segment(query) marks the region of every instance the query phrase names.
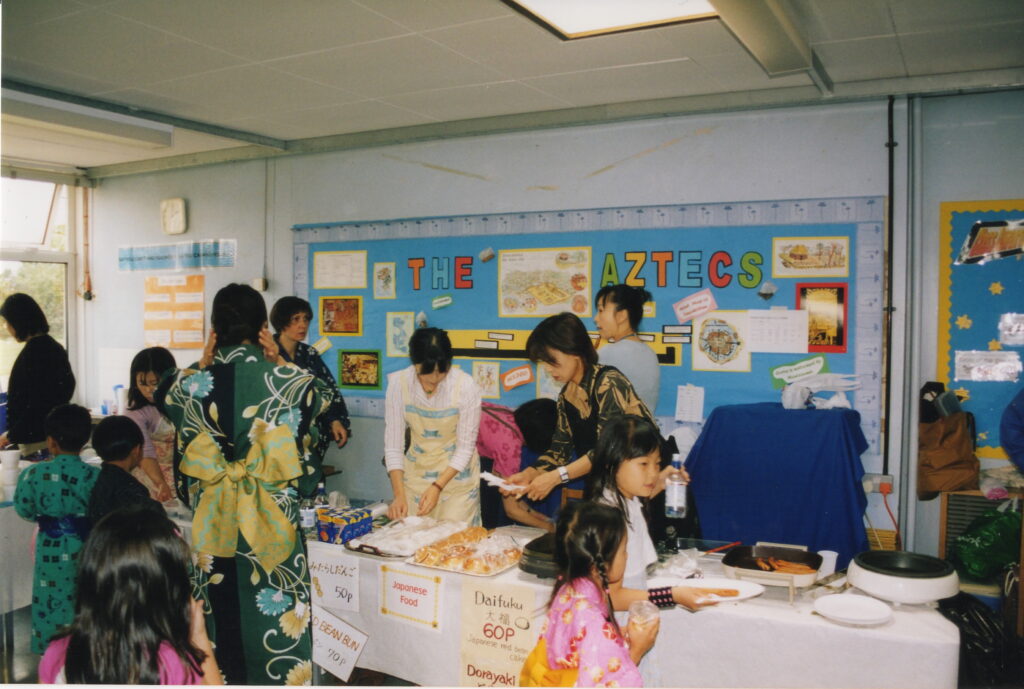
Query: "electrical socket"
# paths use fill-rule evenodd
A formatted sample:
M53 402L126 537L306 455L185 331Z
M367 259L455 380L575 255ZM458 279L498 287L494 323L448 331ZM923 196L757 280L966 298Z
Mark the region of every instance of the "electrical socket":
M882 484L888 484L891 494L894 481L892 475L887 474L869 473L863 474L862 482L865 493L880 493Z

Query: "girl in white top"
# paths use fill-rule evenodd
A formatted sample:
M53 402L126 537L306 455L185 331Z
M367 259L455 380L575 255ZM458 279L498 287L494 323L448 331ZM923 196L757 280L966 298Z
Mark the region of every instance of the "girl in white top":
M657 560L657 553L648 531L643 509L647 500L665 488L665 478L672 468L660 469L660 433L651 421L639 416L624 415L613 418L603 428L592 454L593 467L590 474L587 492L587 497L620 508L626 516L628 533L626 569L622 582L611 587L610 594L615 610L627 610L633 600L648 599L664 608L680 604L694 611L708 604L699 601L689 588L673 587L669 590L657 589L648 590L646 584L646 568Z
M388 376L385 413L385 462L394 496L387 515L392 519L400 519L412 513L436 518L466 521L472 525L480 525L479 462L476 445L480 416L481 392L471 376L451 365L452 349L447 333L437 328L423 328L415 331L410 340L410 357L413 365ZM404 451L406 428L410 437L408 449Z

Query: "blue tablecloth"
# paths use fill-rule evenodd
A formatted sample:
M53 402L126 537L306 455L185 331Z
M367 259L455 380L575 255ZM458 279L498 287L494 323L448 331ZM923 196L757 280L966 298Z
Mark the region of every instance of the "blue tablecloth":
M805 545L811 550L833 550L838 553L837 568L845 568L854 555L868 548L863 516L867 501L861 482L864 471L859 456L868 446L860 428L860 413L847 409L821 410L788 410L776 403L721 406L712 411L685 464L691 476L693 495L697 505L704 539L741 540L746 546L761 541Z

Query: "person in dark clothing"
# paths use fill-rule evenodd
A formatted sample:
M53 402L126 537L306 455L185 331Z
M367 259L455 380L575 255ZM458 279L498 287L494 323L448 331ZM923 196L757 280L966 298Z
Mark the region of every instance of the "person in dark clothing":
M0 308L0 314L6 322L7 329L16 340L25 344L14 363L9 379L7 416L8 430L0 438L0 447L18 443L23 455L45 448L44 420L52 409L70 401L75 389L75 379L65 349L49 335L49 325L43 311L31 296L16 292L7 297Z
M131 471L141 463L144 439L141 431L133 420L125 416L109 416L100 421L94 429L92 445L104 463L89 499L88 515L94 524L107 514L123 506L136 504L150 507L163 513L162 506L150 497L148 489L132 475Z

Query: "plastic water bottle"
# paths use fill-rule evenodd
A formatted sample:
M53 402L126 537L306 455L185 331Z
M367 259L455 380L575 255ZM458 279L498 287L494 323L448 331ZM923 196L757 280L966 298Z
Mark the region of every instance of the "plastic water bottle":
M314 511L318 509L330 507L329 500L327 496L324 482L319 482L318 485L317 494L313 502ZM314 519L317 517L314 513Z
M682 462L679 454L674 454L672 458L673 471L666 477L666 491L665 502L666 516L670 518L682 518L686 516L687 510L687 497L686 492L687 486L682 471Z
M316 533L317 527L317 517L313 499L309 497L304 497L300 502L299 508L300 522L300 527L304 538L308 538Z

